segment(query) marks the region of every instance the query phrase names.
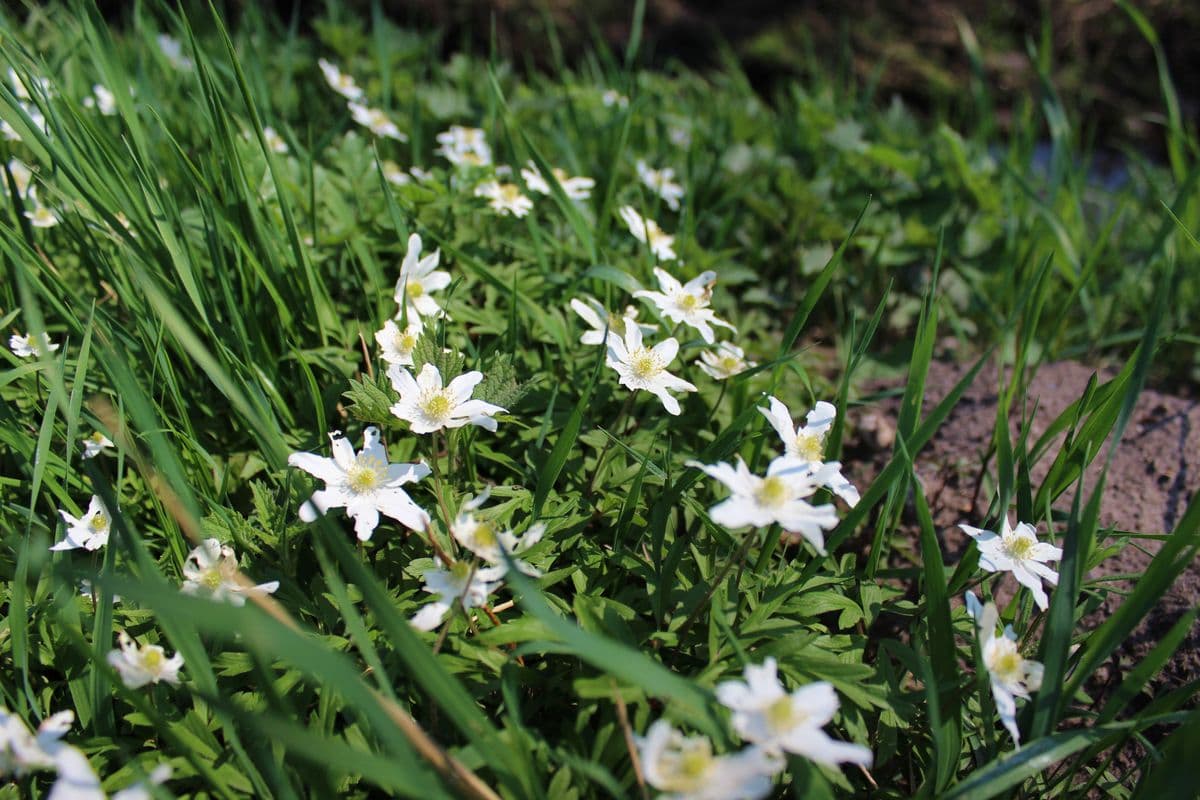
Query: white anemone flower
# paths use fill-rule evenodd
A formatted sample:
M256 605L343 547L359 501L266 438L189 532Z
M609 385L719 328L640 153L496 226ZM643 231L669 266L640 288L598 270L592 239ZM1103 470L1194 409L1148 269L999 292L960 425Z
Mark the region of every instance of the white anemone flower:
M818 401L813 409L808 412L803 426L794 426L788 406L773 396L768 396L769 408L758 407L760 411L779 435L783 443L786 455L816 464L824 464L825 440L837 416L835 405L825 401ZM838 464L838 468L821 473L829 479L824 485L853 508L860 501L860 495L856 487L843 476L837 461L829 464Z
M831 721L839 706L838 698L831 684L823 681L807 685L788 693L778 677L776 660L768 656L761 665L746 665L742 679L719 683L715 690L718 700L733 712L733 726L740 737L773 753L784 751L800 755L823 765L832 766L845 762L869 766L872 761L871 751L865 746L834 740L821 729Z
M151 787L165 783L172 776L172 767L168 764L160 764L152 770L145 780L136 783L111 795L110 800L152 800L156 796Z
M485 503L490 494L490 488L464 504L450 528L451 534L458 543L485 561L500 568L502 574L506 573L508 564L504 556L506 552L517 570L532 577L541 577L541 571L516 557L539 543L545 533L545 526L539 522L530 526L523 535L517 536L512 529L500 531L488 521L478 519L474 513Z
M355 533L360 542L369 540L378 524L381 513L414 530L424 530L430 523L429 515L409 497L403 486L426 477L431 469L423 462L390 464L377 427L371 426L364 431L362 448L357 455L349 441L338 430L330 433L332 457L323 457L307 452L291 453L288 464L303 470L325 482L327 488L317 491L301 505L299 514L302 521L311 522L332 508L345 508L347 515L355 521Z
M581 335L580 343L586 345L601 345L605 343L606 334L610 331L623 338L627 325L636 325L643 335L653 334L657 329L656 325L637 322L638 309L628 305L621 316L609 313L602 304L586 294L583 298L575 298L570 301L570 307L592 328Z
M287 154L289 151L288 145L279 133L269 126L263 127L263 136L268 148L274 153L279 154Z
M664 316L673 322L686 324L696 329L707 344L715 342L715 334L711 326L716 325L736 332L736 328L731 324L716 317L709 305L712 295L712 285L716 279L716 271L706 271L684 284L662 269L655 266L654 273L662 292L640 290L634 293L635 297L650 300Z
M470 399L474 389L484 379L480 371L470 371L455 378L443 387L443 379L436 365L426 363L416 378L406 369L398 364L390 367L386 373L400 398L390 409L393 415L410 423L410 431L418 434L429 433L446 428L457 428L470 424L495 432L498 424L493 415L504 413L506 409L479 399Z
M422 238L414 232L408 239L406 254L401 265L400 275L395 288L394 298L402 310L406 301L408 307L407 316L410 323L422 317L437 317L445 313L430 293L446 288L451 283L451 277L448 272L437 269L440 259L440 248L422 258ZM398 310L396 318L402 316Z
M518 185L511 183L502 183L493 180L482 183L475 188L473 195L488 199L490 208L503 215L510 215L520 218L526 216L533 208L533 201L522 193Z
M610 88L605 90L601 96L601 102L606 107L610 107L627 108L629 104L629 99L618 91Z
M323 58L317 62L327 82L332 89L350 101L359 101L363 96L363 90L357 86L355 80L351 75L341 72L338 66Z
M184 663L183 657L179 652L167 659L165 651L160 645L139 645L126 631L121 631L118 635L119 648L108 652L107 662L117 671L126 687L136 689L152 683L164 682L176 685L180 683L178 674Z
M1019 651L1016 635L1011 626L1006 626L1002 636L997 636L998 610L992 602L982 605L973 592L966 592L965 600L968 613L978 624L978 633L983 666L988 673L993 696L1002 722L1018 747L1020 743L1019 730L1016 721L1016 697L1028 699L1031 692L1039 690L1042 683L1044 668L1041 663L1024 658Z
M702 351L699 355L699 368L716 380L725 380L757 365L756 361L747 361L743 349L729 342L721 342L712 350Z
M1057 586L1059 574L1044 562L1061 560L1063 554L1061 549L1050 544L1038 541L1036 529L1032 524L1020 522L1012 529L1005 515L1000 534L963 524L958 526L974 539L980 554L980 566L990 572L1011 572L1018 582L1030 590L1038 607L1043 610L1048 609L1049 599L1042 585L1043 581L1051 586Z
M583 200L589 198L596 182L591 178L582 176L571 177L563 169L553 168L552 172L555 179L559 184L568 198L575 200ZM529 160L526 167L521 170L521 176L530 191L549 196L552 192L550 185L533 162Z
M394 185L405 185L411 183L412 179L408 173L394 161L388 160L382 161L382 170L385 180Z
M59 349L61 345L50 341L48 334L42 332L39 336L29 333L22 335L14 334L10 336L9 346L14 355L23 358L41 358Z
M485 605L489 594L500 585L505 569L500 567L481 568L466 561L458 561L448 568L436 567L425 572L422 577L424 582L423 591L436 595L435 600L422 608L409 622L419 630L430 631L439 626L447 614L457 605L465 610Z
M673 247L675 237L664 232L655 221L648 218L644 218L631 206L622 206L619 211L620 216L626 224L630 232L638 241L648 244L654 254L659 260L668 261L677 259Z
M688 461L686 465L698 468L733 491L730 497L709 510L710 517L716 523L729 528L748 526L763 527L777 523L786 531L799 534L811 543L821 554L825 554L823 531L836 527L838 520L834 506L830 504L814 506L808 500L824 482L826 472L839 466L813 464L785 456L774 459L768 467L765 477L754 475L739 455L736 466L723 462L708 466L696 461Z
M31 189L32 185L33 173L32 169L18 158L12 157L8 163L8 171L12 178L15 190L18 195L22 197L26 197L32 194Z
M94 551L106 545L111 532L111 518L98 496L92 496L86 513L78 519L60 509L59 514L67 524L67 531L63 540L48 549L54 551L63 551L77 549L84 549Z
M8 67L8 77L14 93L21 101L29 101L33 100L30 90L23 81L14 68ZM54 97L53 86L48 78L34 76L33 83L39 93L47 97Z
M423 330L419 317L410 316L408 325L403 330L392 320L386 321L383 328L374 334L376 341L380 348L382 359L387 363L408 366L414 365L413 352Z
M74 713L68 710L56 713L44 719L36 733L32 733L21 718L0 706L0 777L10 774L20 778L34 771L52 769L58 774L46 800L106 800L100 781L85 755L81 751L62 740L74 720Z
M59 224L61 220L58 214L50 208L37 202L32 209L24 211L24 216L29 220L31 225L36 228L50 228Z
M273 594L279 587L278 580L250 586L248 580L239 575L237 555L231 546L223 546L216 538L208 538L190 552L183 566L184 583L181 587L182 593L202 596L218 602L227 602L236 606L243 606L247 595Z
M381 110L370 108L352 101L347 104L354 120L359 124L367 128L377 136L389 138L403 142L408 140L407 135L402 132L386 113Z
M772 775L783 769L783 761L757 747L750 747L734 754L714 755L711 741L705 736L685 736L665 720L659 719L649 727L644 737L635 737L646 782L660 792L662 800L756 800L767 795L772 787Z
M89 108L96 108L102 115L109 116L114 116L117 112L114 94L104 86L96 83L93 87L92 94L84 98L83 105Z
M641 327L636 324L625 325L624 335L619 335L610 329L607 339L606 363L618 373L620 383L634 391L645 390L657 396L669 414L677 416L681 413L679 402L669 392L696 392L698 387L666 371L678 352L679 344L675 338L667 338L650 348L644 347Z
M164 33L157 36L157 42L162 53L173 67L182 71L188 71L193 68L194 62L183 54L183 47L180 41Z
M86 460L108 452L116 447L114 442L101 432L96 431L82 440L83 448L82 458Z
M672 211L678 211L680 204L680 200L684 195L684 190L682 186L675 182L674 170L670 168L654 169L648 166L645 161L639 159L636 164L637 173L642 183L660 197Z
M437 134L436 139L440 146L435 152L445 158L456 167L465 167L486 166L492 164L492 152L486 140L486 135L482 129L453 125L447 130Z

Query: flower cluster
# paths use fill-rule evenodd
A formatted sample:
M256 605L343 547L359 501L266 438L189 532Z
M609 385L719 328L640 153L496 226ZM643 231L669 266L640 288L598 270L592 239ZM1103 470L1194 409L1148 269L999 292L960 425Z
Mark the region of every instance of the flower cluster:
M322 58L318 60L318 65L327 82L332 89L346 99L348 108L354 121L369 130L377 137L388 138L403 142L407 141L407 137L385 111L365 105L361 102L366 94L357 84L353 76L342 72L336 64Z
M769 794L773 777L785 768L784 753L791 753L832 768L845 762L869 767L872 761L871 751L865 746L834 740L822 728L833 720L839 706L838 697L828 682L815 682L788 692L778 676L776 659L768 657L761 665L746 665L742 680L729 680L716 685L717 700L731 712L734 732L749 745L735 754L715 755L711 741L703 736L686 736L663 720L657 720L638 741L639 757L647 782L667 797L692 800L724 800L731 798L757 799Z

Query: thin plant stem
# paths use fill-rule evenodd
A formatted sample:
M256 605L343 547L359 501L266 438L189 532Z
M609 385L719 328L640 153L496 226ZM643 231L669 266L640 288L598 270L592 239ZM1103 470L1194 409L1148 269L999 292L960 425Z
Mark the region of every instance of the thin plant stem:
M745 559L756 537L754 532L748 532L745 536L742 544L731 559L723 566L720 572L711 582L704 596L696 606L680 628L677 635L681 640L706 607L713 596L717 588L724 580L735 565L740 565Z
M611 432L611 436L607 438L598 458L596 468L589 483L587 492L589 496L593 494L598 480L602 472L614 437L621 435L622 429L633 405L636 395L636 391L631 391L620 411Z

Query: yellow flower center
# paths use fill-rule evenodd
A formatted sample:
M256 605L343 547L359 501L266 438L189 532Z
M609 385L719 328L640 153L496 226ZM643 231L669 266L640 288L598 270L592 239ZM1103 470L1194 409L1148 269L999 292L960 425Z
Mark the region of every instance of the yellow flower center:
M993 640L991 656L988 660L988 667L992 674L1003 683L1011 684L1022 680L1024 669L1024 659L1018 651L1016 643L1008 638Z
M1031 555L1033 549L1036 545L1036 541L1028 537L1022 536L1013 536L1006 539L1004 543L1004 548L1012 559L1019 561L1028 559Z
M410 280L406 284L406 292L409 298L418 298L424 295L425 291L423 285L417 281Z
M823 435L806 431L801 431L796 438L796 453L799 457L809 461L818 462L823 459Z
M802 711L797 712L789 695L784 695L770 704L765 711L767 722L774 731L785 731L793 729L802 723L807 715Z
M760 505L768 507L778 507L787 501L789 495L788 488L783 479L778 476L770 476L765 478L755 492L754 497Z
M706 748L696 747L690 749L681 755L679 762L679 771L683 777L692 778L698 778L704 775L708 770L712 761L711 753Z
M100 532L108 528L109 524L109 521L106 515L102 512L97 512L88 525L92 531Z
M414 349L417 342L418 336L406 330L402 331L398 331L394 339L394 345L397 350L403 353L409 353Z
M719 362L719 367L721 371L728 373L733 373L740 370L740 362L736 357L727 355L721 358Z
M382 483L384 477L385 467L378 459L359 455L354 466L347 471L347 486L355 493L360 494L372 491Z
M435 421L443 421L448 418L453 405L452 400L447 391L443 390L431 392L420 401L420 407L426 416Z
M678 300L678 304L684 311L691 311L700 307L701 303L700 298L693 294L684 292Z
M219 569L213 568L203 573L199 582L211 591L217 590L223 582L223 577Z
M155 648L146 647L139 653L142 665L147 671L154 672L159 670L164 660L162 653L159 649Z
M471 565L466 561L459 561L452 565L449 571L458 582L465 583L471 571Z
M464 163L471 165L478 166L482 164L483 160L477 153L471 152L462 154L461 158Z
M514 184L502 184L499 188L499 195L500 199L507 203L515 203L520 197L520 188Z
M490 549L495 547L497 543L497 539L495 531L490 524L485 522L477 524L473 532L473 539L479 549Z
M631 354L629 360L630 368L635 377L644 380L650 380L663 371L663 367L658 358L650 350L643 348Z

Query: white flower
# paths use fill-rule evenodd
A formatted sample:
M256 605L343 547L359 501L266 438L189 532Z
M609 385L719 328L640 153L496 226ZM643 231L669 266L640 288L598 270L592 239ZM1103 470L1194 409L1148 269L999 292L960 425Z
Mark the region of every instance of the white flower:
M632 306L627 306L622 316L611 315L598 301L590 296L570 300L570 307L592 328L581 336L580 343L587 345L600 345L605 343L606 334L610 331L623 338L627 324L637 325L643 335L652 334L658 329L656 325L637 322L638 309Z
M684 322L697 330L706 343L712 344L716 338L711 325L721 326L736 332L736 328L729 323L717 318L709 305L712 294L712 285L716 278L715 271L706 271L684 285L660 267L655 267L654 272L662 292L643 290L635 292L633 296L647 299L654 303L661 313L674 323Z
M31 124L45 135L49 136L48 123L45 117L36 106L28 102L19 102L20 107L29 119ZM7 141L23 141L20 133L6 121L0 119L0 132Z
M814 409L808 412L803 426L794 428L790 411L786 405L773 396L768 396L769 408L759 407L760 412L765 416L781 438L787 455L816 464L823 464L825 439L837 416L837 411L834 405L825 401L818 401ZM824 485L853 508L860 500L859 491L841 474L839 462L828 462L838 468L821 473L829 479Z
M440 259L440 249L421 258L422 241L420 236L415 233L409 236L406 254L402 262L400 273L395 289L394 298L402 309L406 300L408 308L407 315L410 323L424 316L435 317L443 315L443 310L429 293L446 288L452 282L448 272L437 270ZM398 311L396 317L401 317Z
M511 183L502 183L492 180L483 183L477 186L474 191L475 196L489 199L489 206L498 213L515 216L519 218L526 216L533 207L533 203L526 195L522 194L519 186Z
M36 228L48 228L56 226L61 221L56 212L45 206L40 204L35 204L32 210L28 210L24 212L24 216L30 220L30 224Z
M417 166L412 166L409 171L413 178L420 182L430 182L434 177L432 172L421 168Z
M663 800L756 800L768 794L772 786L771 776L783 769L783 762L759 747L749 747L735 754L715 756L710 740L702 736L687 737L660 718L650 726L644 737L635 737L646 782L659 791Z
M606 364L618 372L620 383L633 390L647 390L659 398L667 412L676 416L680 414L679 402L668 391L694 392L698 389L692 384L670 373L666 370L677 354L679 345L676 339L668 338L651 348L644 347L642 332L637 324L625 325L623 337L610 330L606 341L607 347Z
M565 171L554 167L552 171L555 179L559 184L568 198L575 200L581 200L589 198L596 182L591 177L570 177ZM552 194L551 187L531 160L521 171L521 176L529 190L547 196Z
M139 645L126 631L121 631L118 635L119 650L111 650L107 656L107 661L119 674L125 686L131 689L137 689L151 683L165 682L178 685L179 681L178 674L184 663L182 655L177 653L170 658L166 658L164 649L157 645Z
M682 126L674 126L668 129L668 138L673 145L682 149L686 149L690 147L692 140L692 134L689 128Z
M492 164L492 153L483 130L476 128L469 128L453 124L448 130L437 134L436 139L441 146L435 151L456 166L486 166Z
M978 632L983 665L989 676L993 696L1002 722L1011 735L1015 743L1019 746L1019 731L1016 721L1016 708L1015 697L1028 699L1031 692L1040 689L1045 669L1041 663L1023 658L1018 648L1016 635L1011 626L1006 626L1002 637L996 637L998 613L995 605L990 602L983 606L973 592L966 592L965 599L968 613L978 624Z
M357 85L353 77L347 74L342 73L338 67L326 59L322 58L317 62L327 82L332 89L351 101L356 101L362 98L364 92Z
M670 168L665 168L658 170L650 168L645 161L639 159L636 164L637 173L642 183L664 200L669 209L675 211L679 210L680 200L684 195L684 188L674 180L674 170Z
M727 379L755 366L756 362L746 360L744 351L740 347L728 342L717 343L715 350L705 350L700 353L700 369L715 379L720 380Z
M161 51L171 65L178 70L187 71L192 69L194 64L191 59L183 55L182 44L170 35L164 33L157 36L157 42Z
M539 577L541 572L516 556L526 551L538 543L545 535L545 526L539 522L533 525L519 538L512 529L503 531L497 530L489 521L477 519L474 514L488 499L491 490L486 490L465 504L450 527L450 532L456 541L481 559L499 568L502 576L508 569L503 553L507 553L519 571L530 576Z
M57 777L47 796L47 800L106 800L99 778L82 752L61 740L75 719L72 711L62 711L45 718L34 735L22 719L0 706L0 776L11 774L19 778L35 770L52 769L56 771Z
M1047 610L1049 603L1048 597L1042 586L1043 581L1052 586L1056 586L1058 582L1058 573L1044 562L1062 560L1062 550L1048 543L1038 542L1036 528L1031 524L1019 522L1014 530L1005 515L1000 534L963 524L958 526L974 539L980 554L980 566L990 572L1011 572L1018 582L1030 589L1038 608Z
M115 447L114 443L106 436L102 433L97 431L82 440L84 450L82 456L83 459L91 459Z
M304 522L311 522L332 508L345 508L348 516L355 520L355 533L360 542L369 540L378 524L381 513L414 530L423 530L431 523L428 514L414 503L402 486L428 476L430 469L424 462L390 464L385 447L381 444L379 429L372 426L364 430L362 450L356 455L349 441L338 430L330 434L332 458L322 457L312 453L299 452L289 455L288 463L324 481L327 488L317 491L301 505L299 515Z
M424 591L438 596L433 602L423 607L410 621L413 626L421 630L430 631L437 627L452 608L459 604L465 610L486 604L488 595L500 584L505 569L496 567L480 568L465 561L458 561L448 569L436 567L423 573Z
M626 108L629 104L628 98L614 89L608 89L603 92L601 98L602 104L606 107L613 107Z
M89 108L95 107L102 115L111 116L117 113L114 94L101 84L94 84L92 95L84 98L83 105Z
M824 472L839 465L815 465L786 456L772 460L765 477L755 476L739 456L736 467L724 462L708 465L688 460L687 465L701 469L731 489L732 495L726 500L711 508L709 513L713 521L728 528L747 526L760 527L778 523L788 532L799 533L821 553L825 553L823 531L836 527L838 520L833 504L814 506L806 500L824 483Z
M382 164L382 170L384 178L390 183L394 185L403 185L411 183L412 178L396 162L389 160L385 160Z
M9 346L14 355L23 358L28 358L32 357L41 358L60 348L60 344L50 342L49 335L43 332L39 336L29 333L22 335L14 334L10 336Z
M90 601L94 602L98 597L98 591L93 585L91 581L87 579L81 579L79 586L81 595ZM114 606L121 601L121 596L114 593L111 597L111 601Z
M415 379L407 369L398 365L390 366L386 374L400 397L390 410L393 415L410 423L411 432L419 434L432 432L446 428L456 428L471 424L493 431L497 430L497 421L492 417L507 410L496 405L471 397L475 387L484 379L480 371L471 371L458 376L443 388L443 379L436 365L426 363Z
M73 711L63 711L46 718L40 725L36 734L32 733L23 720L0 705L0 776L11 775L21 777L35 770L55 768L57 751L66 745L59 740L69 729L74 719Z
M245 585L249 582L239 576L237 556L231 547L221 545L218 539L210 538L191 551L183 567L184 583L180 590L185 593L205 596L215 601L227 601L237 607L245 604L245 595L273 594L278 588L279 582L273 581L257 585Z
M270 126L263 127L263 136L268 148L273 152L277 154L284 154L288 153L289 149L287 144L282 137Z
M352 114L353 118L356 122L372 131L375 135L394 139L400 141L407 141L408 138L387 115L386 113L378 109L370 108L354 102L349 102L348 107Z
M627 225L630 232L638 241L648 244L656 257L663 261L674 260L677 256L673 249L674 237L663 232L656 222L647 218L643 218L632 206L622 206L619 211L620 215Z
M739 736L773 753L784 751L801 755L821 764L833 766L845 761L869 767L873 758L870 750L863 746L834 740L821 729L832 720L839 704L836 693L829 682L815 682L788 693L779 679L775 659L768 656L760 666L746 665L742 679L722 682L715 689L718 700L733 712L733 725Z
M8 163L8 171L12 178L16 192L20 196L25 197L31 194L31 190L33 174L32 170L25 163L14 157Z
M106 545L111 532L111 518L98 496L92 496L86 513L78 519L60 509L60 515L68 526L64 539L48 549L54 551L63 551L77 549L96 550Z
M148 775L146 780L138 782L111 795L110 800L153 800L155 795L150 787L154 785L160 785L171 777L172 769L169 764L160 764Z
M381 356L385 362L390 364L405 365L409 366L413 365L413 351L419 339L423 329L419 317L409 316L409 323L406 328L402 329L392 320L385 322L384 327L374 334L377 343L381 349Z
M8 77L14 93L21 100L30 102L33 98L29 89L17 73L14 68L9 67L8 72ZM45 77L38 77L34 76L33 82L37 90L43 95L47 97L53 97L54 93L53 88L49 79Z

